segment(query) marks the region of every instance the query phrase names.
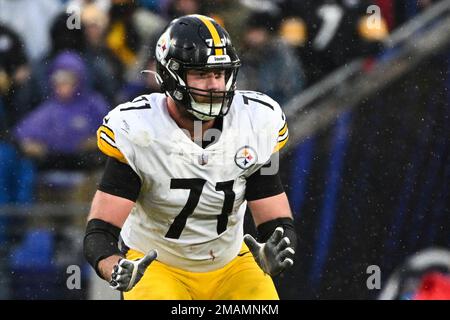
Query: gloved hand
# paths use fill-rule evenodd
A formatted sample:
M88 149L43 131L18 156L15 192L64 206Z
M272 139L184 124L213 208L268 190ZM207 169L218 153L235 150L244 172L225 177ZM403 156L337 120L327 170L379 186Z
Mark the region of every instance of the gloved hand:
M135 260L120 259L113 269L111 277L110 286L113 289L121 291L129 291L139 282L148 266L156 259L157 255L157 250L150 250L143 258Z
M284 232L283 227L277 227L270 238L266 243L258 243L252 236L248 234L244 236L244 241L249 248L257 263L264 272L272 276L274 276L280 273L285 269L293 265L293 257L295 253L294 249L290 245L290 241L288 237L282 237Z

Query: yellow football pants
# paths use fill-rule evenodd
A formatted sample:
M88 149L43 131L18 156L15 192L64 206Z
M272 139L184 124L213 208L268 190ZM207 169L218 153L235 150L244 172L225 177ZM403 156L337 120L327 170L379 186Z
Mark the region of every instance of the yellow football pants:
M278 300L279 298L271 277L267 275L260 269L246 245L244 244L238 256L229 263L220 269L209 272L192 272L186 271L166 265L156 260L151 263L141 279L132 290L128 292L124 292L124 299L129 300L173 300L235 300L239 299L244 300ZM144 257L143 253L130 249L126 255L127 259L133 260Z

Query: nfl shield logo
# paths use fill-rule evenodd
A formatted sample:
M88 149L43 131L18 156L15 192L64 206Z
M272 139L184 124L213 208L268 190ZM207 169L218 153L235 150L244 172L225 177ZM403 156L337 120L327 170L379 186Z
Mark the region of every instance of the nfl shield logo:
M208 162L208 155L206 154L200 154L202 155L198 155L198 163L203 166L204 164L205 166Z

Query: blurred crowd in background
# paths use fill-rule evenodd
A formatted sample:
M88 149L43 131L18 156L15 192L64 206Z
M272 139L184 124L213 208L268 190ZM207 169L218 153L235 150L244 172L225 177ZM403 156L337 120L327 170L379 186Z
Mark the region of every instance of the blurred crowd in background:
M239 51L242 62L238 80L238 89L254 90L266 93L282 105L294 96L336 68L359 56L373 55L382 49L382 41L390 31L429 4L432 1L409 1L402 2L386 0L372 1L345 0L333 1L309 1L279 0L275 1L229 0L204 1L200 0L75 0L71 1L53 0L0 0L0 204L27 203L43 199L47 201L55 199L56 195L36 194L36 186L57 186L60 190L67 185L83 183L79 171L91 171L102 165L103 160L96 151L96 130L103 116L116 105L130 100L139 95L160 91L152 74L140 75L142 69L155 70L154 47L158 36L169 21L181 15L199 13L213 17L226 28ZM372 12L367 8L374 3L381 9L381 24L375 28L368 28L366 21Z
M242 61L237 83L238 89L253 90L264 92L283 105L307 88L315 84L331 72L358 57L374 56L383 51L383 43L392 31L436 1L352 0L109 0L0 0L0 205L41 203L62 201L88 202L96 188L94 177L99 175L105 159L96 149L96 131L106 113L117 105L144 94L160 91L152 73L140 74L141 69L155 70L154 46L161 32L170 20L183 15L196 13L211 16L227 29ZM380 10L380 22L374 29L367 20L374 15L373 4ZM3 219L0 223L0 241L9 223Z

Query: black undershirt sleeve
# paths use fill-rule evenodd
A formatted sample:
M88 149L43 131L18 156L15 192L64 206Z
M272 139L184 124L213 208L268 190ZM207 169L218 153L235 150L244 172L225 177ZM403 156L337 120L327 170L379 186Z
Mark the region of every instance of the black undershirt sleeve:
M280 194L284 192L284 189L280 177L278 173L273 175L261 175L261 169L260 169L247 178L245 197L248 201L256 200Z
M100 191L117 196L128 199L134 202L136 201L139 195L141 187L141 182L140 178L129 165L121 162L109 156L106 165L105 170L98 188Z

